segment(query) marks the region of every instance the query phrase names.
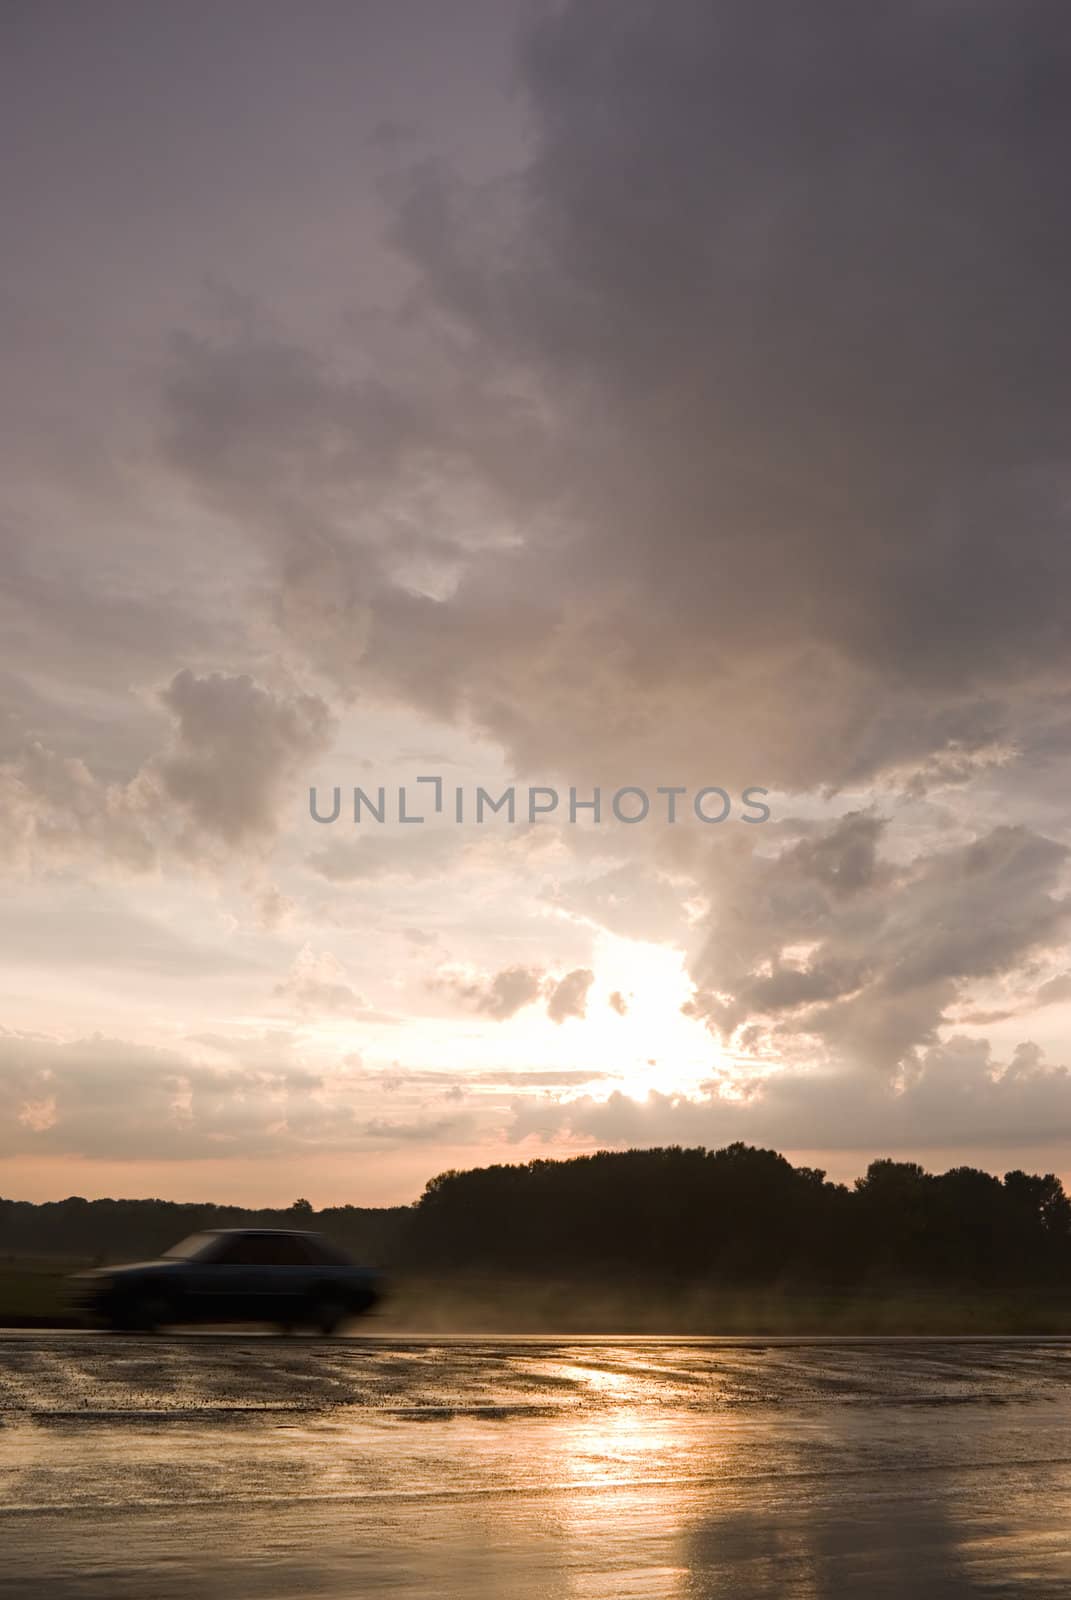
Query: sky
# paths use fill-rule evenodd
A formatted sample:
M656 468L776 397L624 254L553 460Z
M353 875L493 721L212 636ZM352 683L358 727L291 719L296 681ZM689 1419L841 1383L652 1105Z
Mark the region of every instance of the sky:
M445 1169L638 1145L760 1143L849 1181L875 1157L1071 1173L1069 457L1071 30L1057 0L916 0L878 9L847 0L453 0L187 1L181 6L15 0L7 7L0 126L5 252L0 325L0 1193L28 1200L113 1194L270 1204L403 1203Z

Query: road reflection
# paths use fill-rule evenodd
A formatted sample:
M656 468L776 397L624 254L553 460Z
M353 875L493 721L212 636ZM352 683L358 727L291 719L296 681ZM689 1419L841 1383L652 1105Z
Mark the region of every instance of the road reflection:
M954 1596L1061 1596L1071 1593L1071 1389L1065 1352L725 1349L695 1345L507 1343L437 1348L190 1346L24 1352L21 1409L6 1402L0 1438L0 1597L42 1594L58 1599L343 1597L384 1594L396 1600L537 1600L759 1600L950 1600Z

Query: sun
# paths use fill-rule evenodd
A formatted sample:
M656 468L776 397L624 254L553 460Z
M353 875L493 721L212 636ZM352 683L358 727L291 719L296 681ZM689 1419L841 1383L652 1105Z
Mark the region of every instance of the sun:
M430 1067L427 1094L437 1093L438 1074L457 1074L456 1081L483 1099L501 1092L553 1093L565 1100L583 1095L602 1100L617 1092L641 1102L652 1091L666 1095L694 1095L714 1077L724 1078L731 1058L707 1027L681 1010L694 993L681 948L628 938L595 928L587 964L594 975L583 1001L583 1013L555 1023L548 1015L545 992L504 1021L472 1014L448 1018L416 1015L362 1020L358 1037L350 1020L344 1017L309 1019L302 1026L304 1045L335 1059L338 1072L353 1070L354 1051L368 1064L390 1063L403 1078L413 1074L413 1087ZM502 1073L502 1087L495 1089L495 1072Z
M702 1023L684 1014L682 1008L691 997L693 987L687 972L684 954L679 948L651 942L628 939L602 931L595 938L592 961L595 978L588 995L586 1014L571 1040L578 1064L607 1075L584 1090L596 1098L606 1098L615 1091L642 1100L652 1089L662 1093L693 1093L723 1065L721 1046Z

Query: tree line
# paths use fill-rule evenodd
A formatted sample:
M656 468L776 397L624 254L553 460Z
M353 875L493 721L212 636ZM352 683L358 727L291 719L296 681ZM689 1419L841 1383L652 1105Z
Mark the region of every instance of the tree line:
M183 1203L152 1199L95 1199L71 1197L59 1201L40 1203L0 1199L0 1263L5 1256L35 1256L91 1260L106 1263L154 1258L191 1233L214 1228L303 1228L325 1232L356 1257L371 1264L383 1264L393 1259L411 1207L377 1208L342 1206L316 1211L306 1199L285 1208L249 1208L209 1203Z
M111 1261L156 1255L187 1233L210 1227L303 1227L319 1229L363 1261L400 1272L563 1278L742 1285L858 1287L869 1282L961 1284L965 1286L1071 1285L1071 1204L1058 1177L1010 1171L1003 1178L966 1166L933 1175L916 1163L877 1159L852 1186L831 1182L821 1169L795 1166L775 1151L735 1143L722 1149L654 1148L446 1172L432 1179L415 1205L384 1208L345 1206L315 1210L304 1200L282 1210L144 1200L66 1200L41 1204L0 1199L0 1254L57 1255Z

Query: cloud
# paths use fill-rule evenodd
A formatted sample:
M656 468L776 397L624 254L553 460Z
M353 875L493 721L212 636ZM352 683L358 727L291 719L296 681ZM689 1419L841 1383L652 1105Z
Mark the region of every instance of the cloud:
M260 926L267 931L273 931L287 923L292 917L296 909L295 902L284 894L275 883L253 883L248 885L253 893L256 912Z
M246 677L216 673L202 678L183 668L159 697L175 720L169 748L150 757L126 783L104 781L80 758L62 755L30 740L14 760L0 764L0 819L3 823L2 847L11 865L24 869L68 865L131 873L149 872L178 850L209 860L216 845L229 852L269 845L278 829L280 810L308 765L328 747L335 720L324 702L314 695L281 696ZM281 916L284 906L276 900L273 913ZM261 908L272 916L270 897Z
M426 1117L416 1108L409 1118L385 1118L372 1102L360 1072L315 1072L295 1060L286 1041L275 1040L265 1059L218 1068L170 1051L97 1036L68 1042L0 1030L0 1155L72 1155L97 1160L199 1160L215 1157L264 1158L304 1152L367 1151L447 1137L464 1142L476 1125L471 1112Z
M612 1079L616 1074L594 1070L576 1069L544 1069L512 1070L502 1069L482 1072L470 1072L465 1074L465 1083L512 1088L541 1088L576 1085Z
M1040 1006L1064 1002L1071 999L1071 973L1065 972L1049 980L1040 986L1033 998L1033 1005Z
M335 726L330 712L320 697L304 694L288 700L258 685L247 675L232 677L217 673L199 678L187 668L177 674L160 698L176 719L175 749L158 763L159 776L166 794L187 810L196 826L233 847L272 836L277 825L277 811L288 787L304 776L313 760L327 749Z
M106 869L135 873L149 871L157 862L151 783L140 777L125 785L99 781L80 758L63 756L31 740L17 758L0 766L0 848L9 866L26 871L38 866L94 863Z
M723 852L712 867L709 891L712 906L704 942L691 962L697 991L688 1009L729 1038L738 1030L759 1028L767 1042L797 1059L816 1052L892 1074L919 1046L933 1044L947 1010L975 980L992 979L1013 971L1030 955L1058 944L1066 932L1071 904L1059 891L1069 853L1065 846L1022 827L1003 826L965 844L918 854L904 863L879 855L888 824L877 816L852 813L773 854Z
M542 1141L563 1138L618 1147L673 1144L718 1146L737 1139L789 1149L867 1149L883 1151L1043 1145L1066 1138L1071 1131L1071 1074L1065 1066L1047 1066L1036 1046L1024 1042L1005 1062L995 1062L985 1041L956 1037L923 1053L909 1080L897 1086L873 1074L838 1071L780 1072L759 1076L741 1090L713 1082L702 1096L652 1092L642 1101L616 1091L603 1101L590 1096L532 1098L515 1104L508 1136L516 1142L534 1136Z
M691 885L678 874L672 879L649 858L652 846L644 839L642 846L632 842L629 857L606 868L606 857L615 849L629 849L621 843L592 839L589 847L598 853L595 870L554 882L546 897L557 908L578 917L591 919L611 932L627 938L672 943L678 940L685 917L684 901ZM568 842L579 854L583 849L582 837Z
M368 1140L381 1140L391 1145L418 1143L432 1143L447 1139L454 1140L470 1131L471 1125L470 1120L457 1114L408 1122L395 1119L377 1117L364 1124L363 1135Z
M469 1008L499 1021L508 1020L540 998L545 998L547 1016L559 1025L570 1017L584 1018L587 994L595 975L590 969L576 969L560 976L546 974L542 970L518 965L503 969L496 973L474 977L445 970L429 981L430 988L452 992Z
M366 1079L392 1092L406 1086L421 1089L432 1085L446 1092L451 1085L465 1091L473 1087L491 1089L541 1089L576 1086L615 1079L617 1074L592 1069L578 1068L511 1069L495 1068L484 1070L457 1068L402 1067L397 1064L389 1069L365 1073Z
M377 193L390 238L375 238L366 128L305 186L318 216L345 216L337 232L313 234L262 185L229 187L231 106L207 92L201 109L222 153L216 201L252 236L309 238L324 276L271 276L269 249L168 347L157 395L111 407L204 250L195 226L179 255L152 246L119 292L98 272L85 317L65 317L56 360L89 374L55 411L34 400L58 392L51 361L14 387L19 437L33 416L51 419L5 477L19 497L0 549L5 712L0 721L0 848L19 872L126 879L130 896L232 862L264 925L310 927L391 901L389 924L418 924L421 879L449 869L460 907L446 927L467 965L444 969L443 991L489 1022L543 1003L554 1020L585 1014L584 929L687 947L695 1015L766 1066L783 1062L805 1087L771 1079L748 1113L778 1127L856 1112L859 1126L922 1110L944 1074L985 1128L1000 1107L1062 1106L1060 1068L993 1066L948 1050L947 1027L973 1017L983 1026L1068 997L1055 953L1066 939L1066 786L1071 766L1067 408L1071 346L1064 287L1071 274L1065 152L1071 132L1071 52L1063 9L1048 0L981 0L973 6L772 6L765 0L567 0L529 14L515 64L523 105L511 140L481 134L468 177L391 139L391 176ZM295 794L343 718L358 750L366 707L387 727L438 722L430 743L455 758L478 745L520 783L768 786L796 819L761 828L678 826L534 832L546 854L470 854L460 829L416 829L420 843L304 834L259 877ZM274 1149L255 1108L282 1096L326 1138L360 1136L343 1108L316 1124L332 1093L242 1062L217 1086L192 1063L197 1094ZM310 951L275 996L302 1016L353 1015L363 1002L344 974ZM31 1081L14 1119L24 1138L67 1138L81 1080ZM500 970L503 924L527 912L574 937ZM13 299L34 335L70 296L34 274L32 292ZM738 1108L722 1095L693 1114L735 1127ZM27 141L46 173L76 146ZM640 1129L694 1116L670 1096ZM367 123L408 115L393 86ZM44 913L26 914L26 939L48 954ZM104 921L103 944L127 971L117 921ZM441 1108L404 1110L404 1126L432 1127ZM128 188L123 151L98 167ZM264 967L250 975L251 1006L271 982ZM110 1061L85 1050L108 1094ZM89 950L80 925L55 936Z
M236 977L260 985L271 968L264 954L244 941L236 942L213 906L207 916L190 918L187 904L151 904L122 893L120 886L91 883L49 883L45 894L33 883L10 884L0 903L0 936L8 968L37 968L58 1001L67 986L77 992L88 982L99 992L103 984L129 1000L132 985L152 984L161 978L190 984L190 993L203 995L208 982Z
M461 861L468 852L464 838L454 829L422 827L415 830L404 830L406 837L374 835L357 839L329 838L324 846L310 853L307 859L312 871L332 883L366 882L386 877L420 878L438 874Z
M569 768L579 781L626 769L634 780L752 783L802 790L895 777L898 784L959 782L1024 746L1071 655L1059 601L1071 576L1060 425L1071 355L1060 290L1071 266L1062 154L1071 67L1060 12L1042 0L957 11L900 6L866 30L846 5L819 28L810 12L685 0L669 14L650 0L556 6L527 33L518 64L534 130L530 163L478 186L426 162L397 184L393 240L418 277L393 347L380 348L375 383L353 378L280 339L187 340L178 351L167 403L170 461L272 554L278 622L293 645L347 693L353 685L477 726L530 768ZM717 705L717 744L696 739ZM472 527L497 529L475 548Z
M229 605L226 577L205 593L178 589L166 571L158 550L134 567L127 561L122 583L109 580L102 529L94 528L95 560L79 565L31 521L36 537L12 522L0 522L0 631L4 639L5 701L20 714L15 719L18 741L29 738L52 744L62 737L65 751L107 769L110 780L136 762L136 754L159 720L131 689L158 681L170 663L241 649L241 625ZM53 494L62 478L62 467L53 459L47 480ZM75 493L75 506L85 514L83 495ZM109 516L119 515L111 503Z
M498 1021L507 1020L539 997L543 989L543 974L538 970L520 966L513 966L486 977L473 979L447 974L432 980L432 987L449 989L471 1008Z
M307 944L299 953L287 978L274 986L274 994L303 1015L337 1014L353 1017L371 1018L380 1016L365 996L354 990L347 980L344 968L330 952L316 952Z
M294 1042L285 1036L249 1042L218 1040L228 1065L99 1036L71 1041L0 1031L0 1155L72 1155L94 1160L202 1160L208 1157L254 1159L313 1152L366 1151L445 1139L461 1144L504 1135L512 1141L616 1146L676 1143L718 1145L738 1138L790 1149L942 1149L985 1146L995 1149L1050 1144L1071 1135L1071 1072L1046 1062L1035 1044L1023 1043L1005 1060L996 1060L985 1041L956 1037L921 1054L915 1070L898 1086L866 1072L770 1072L743 1086L714 1080L699 1094L652 1093L642 1102L616 1091L606 1100L549 1092L611 1075L581 1072L440 1074L423 1084L420 1073L402 1074L398 1087L412 1083L404 1105L390 1115L383 1108L384 1076L355 1069L311 1070L294 1055ZM511 1107L466 1103L444 1115L441 1089L482 1084L516 1091ZM438 1110L426 1091L438 1090ZM516 1096L522 1089L549 1091Z
M585 1015L588 991L594 979L594 973L589 969L575 969L567 974L548 991L547 1014L552 1021L559 1024L571 1017L582 1019Z

